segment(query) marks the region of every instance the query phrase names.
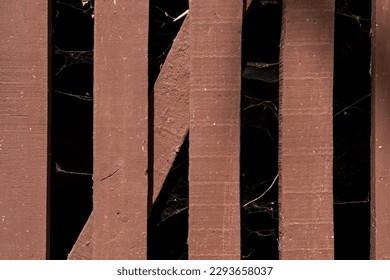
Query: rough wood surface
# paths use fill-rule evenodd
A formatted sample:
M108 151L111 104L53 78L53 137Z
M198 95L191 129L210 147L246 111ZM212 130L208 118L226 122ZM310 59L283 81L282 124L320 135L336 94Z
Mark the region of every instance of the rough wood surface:
M131 0L127 1L112 1L96 0L95 6L94 90L94 180L93 259L146 259L147 212L148 180L148 137L147 133L148 121L148 32L149 12L148 1Z
M373 33L372 42L372 136L371 150L372 152L371 175L372 180L371 199L371 259L390 259L390 97L389 93L390 87L390 10L390 1L380 0L373 1L372 12L372 29Z
M280 228L280 259L334 259L333 220L333 202L332 183L333 149L332 106L334 29L334 1L328 0L313 1L309 0L284 0L283 5L282 40L281 49L280 114L279 182Z
M154 174L153 203L157 198L159 193L180 148L188 132L189 120L189 92L190 88L189 81L189 62L190 58L189 49L189 21L187 16L173 44L154 87Z
M190 259L240 259L240 200L239 196L240 106L241 71L241 38L243 3L239 1L231 1L221 0L211 1L191 0L190 5L190 116L189 151L189 233L188 242Z
M45 259L47 242L46 226L47 184L47 128L48 84L48 2L43 0L31 1L0 1L0 156L0 259Z

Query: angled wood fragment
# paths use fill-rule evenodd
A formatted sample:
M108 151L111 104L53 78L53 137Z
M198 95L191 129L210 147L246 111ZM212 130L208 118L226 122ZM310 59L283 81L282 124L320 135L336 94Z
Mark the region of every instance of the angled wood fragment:
M69 260L92 260L93 256L92 232L93 228L93 220L94 216L92 212L84 227L79 236L68 257Z
M154 87L154 174L153 202L157 199L159 193L180 148L188 132L189 118L189 62L190 58L189 49L189 19L186 18L177 36L169 53Z

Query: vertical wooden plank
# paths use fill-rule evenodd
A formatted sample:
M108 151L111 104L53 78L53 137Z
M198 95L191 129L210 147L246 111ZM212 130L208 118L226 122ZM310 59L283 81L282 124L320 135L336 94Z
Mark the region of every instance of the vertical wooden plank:
M333 221L333 200L332 183L333 149L332 107L334 28L334 1L328 0L313 1L309 0L284 0L283 5L282 40L281 53L280 109L280 139L279 158L280 164L279 191L280 217L280 259L330 259L334 258Z
M390 78L390 2L386 0L377 0L372 2L372 29L373 33L372 40L372 134L371 153L372 157L371 170L371 228L371 259L390 259L390 157Z
M148 146L147 139L148 113L148 40L149 2L134 0L125 1L115 0L111 1L97 0L95 4L94 95L94 193L93 259L146 259L147 203L148 186L147 173L148 162L147 157Z
M47 122L48 90L48 2L43 0L31 1L0 1L0 153L0 248L0 259L46 259L46 244L47 166Z
M234 0L220 0L210 1L190 0L190 132L189 140L190 144L189 177L190 188L189 193L189 259L240 259L240 210L239 187L240 115L241 61L241 35L243 2Z

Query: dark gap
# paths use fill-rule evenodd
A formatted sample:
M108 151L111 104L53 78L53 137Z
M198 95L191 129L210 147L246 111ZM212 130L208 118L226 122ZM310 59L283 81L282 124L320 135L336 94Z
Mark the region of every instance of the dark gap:
M80 0L53 1L52 14L52 59L53 63L51 68L52 82L50 101L50 173L51 180L50 193L50 259L66 259L78 237L92 210L92 171L93 157L92 153L93 101L93 5L93 1L85 1L83 5Z
M335 259L369 259L370 253L370 205L369 201L370 191L370 99L371 88L370 65L371 47L370 43L371 13L371 1L367 0L358 1L344 0L336 0L335 31L334 89L334 174L333 178L334 192L334 213Z
M278 168L278 105L279 77L278 68L282 10L279 1L269 1L253 0L249 10L244 13L242 45L242 68L243 66L241 113L242 122L241 135L241 233L242 259L278 259L278 184L277 180Z
M149 176L149 211L151 210L148 221L148 250L147 254L148 259L188 259L187 239L188 229L188 137L187 137L167 177L156 203L152 207L153 183L153 179ZM188 1L176 1L150 0L149 48L149 135L148 139L149 143L149 163L148 167L150 176L154 170L153 161L154 107L153 88L162 66L169 52L173 42L183 22L184 18L174 21L175 17L176 18L188 9Z
M188 134L185 140L165 181L162 189L152 209L151 215L148 221L148 259L173 260L182 259L180 260L188 259L188 247L187 243L188 227L188 144Z

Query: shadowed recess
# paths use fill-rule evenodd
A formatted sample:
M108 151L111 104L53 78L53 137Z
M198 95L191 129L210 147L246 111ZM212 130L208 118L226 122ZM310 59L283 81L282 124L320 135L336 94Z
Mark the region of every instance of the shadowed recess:
M78 0L70 1L54 1L52 9L52 28L53 32L52 53L52 75L53 85L51 93L51 111L50 128L51 148L50 152L51 168L51 184L50 233L51 237L50 244L50 259L66 259L69 253L92 210L92 137L93 103L93 60L93 1L86 1L84 5Z
M336 0L335 29L335 54L334 77L334 170L333 174L334 194L334 220L335 242L335 259L369 259L370 249L370 203L369 199L370 179L370 108L371 96L370 55L371 1L367 0L360 1Z

